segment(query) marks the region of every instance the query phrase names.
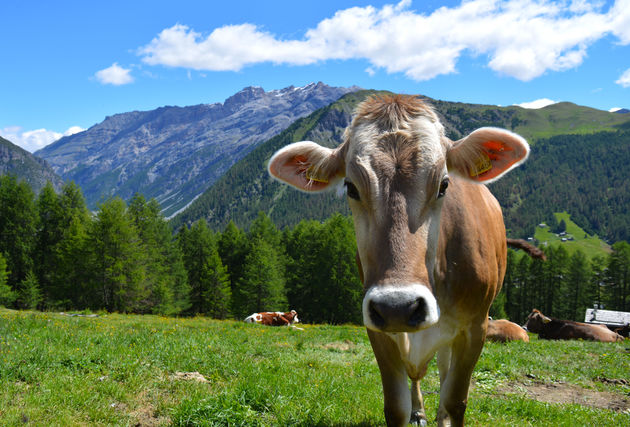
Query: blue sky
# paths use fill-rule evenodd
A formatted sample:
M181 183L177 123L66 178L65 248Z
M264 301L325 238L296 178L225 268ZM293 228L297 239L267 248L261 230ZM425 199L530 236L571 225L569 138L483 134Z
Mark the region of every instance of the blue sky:
M21 1L0 3L0 135L33 152L63 135L100 123L108 115L136 110L148 110L167 105L181 106L219 102L246 86L259 86L269 90L321 81L332 86L358 86L426 96L443 100L502 105L522 104L542 100L549 102L568 101L604 110L621 107L630 108L630 0L605 1L487 0L451 1L254 1L105 1Z

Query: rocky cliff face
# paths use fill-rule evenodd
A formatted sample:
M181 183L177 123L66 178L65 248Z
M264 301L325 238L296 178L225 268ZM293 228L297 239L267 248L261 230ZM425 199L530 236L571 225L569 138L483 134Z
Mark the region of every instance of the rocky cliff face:
M94 207L99 200L116 195L128 200L135 192L158 199L166 216L172 215L186 206L219 178L223 173L260 143L279 133L295 120L335 101L341 96L359 88L337 88L318 83L297 88L293 87L267 92L258 87L247 87L221 103L186 107L163 107L152 111L117 114L83 132L63 138L35 153L49 162L57 173L67 180L74 180L82 189L90 207Z
M56 190L60 190L63 183L61 179L45 161L34 156L25 150L5 139L0 137L0 175L4 175L8 174L13 175L19 180L25 180L37 194L43 188L47 181L51 182Z

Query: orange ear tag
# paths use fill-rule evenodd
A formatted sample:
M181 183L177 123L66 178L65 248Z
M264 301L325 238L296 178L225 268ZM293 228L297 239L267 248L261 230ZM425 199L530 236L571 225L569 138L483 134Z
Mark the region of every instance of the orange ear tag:
M306 176L309 180L318 182L323 183L329 183L329 181L326 177L322 176L318 176L314 173L315 171L314 167L312 164L306 171Z
M492 169L492 164L489 156L485 152L481 152L479 156L475 162L474 169L470 169L470 176L473 178L477 177L482 174Z

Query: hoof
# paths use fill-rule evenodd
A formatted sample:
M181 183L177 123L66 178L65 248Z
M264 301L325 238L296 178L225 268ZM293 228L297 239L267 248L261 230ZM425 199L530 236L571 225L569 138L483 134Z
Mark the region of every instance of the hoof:
M424 414L418 411L414 412L412 412L410 419L410 423L414 426L425 427L427 426L427 422L426 418Z

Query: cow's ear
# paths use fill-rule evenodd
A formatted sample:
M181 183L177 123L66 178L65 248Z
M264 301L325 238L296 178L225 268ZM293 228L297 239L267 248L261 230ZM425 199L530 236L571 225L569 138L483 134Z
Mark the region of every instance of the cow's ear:
M548 317L541 314L542 318L542 322L545 324L549 323L551 322L551 318Z
M310 141L304 141L291 144L276 152L269 161L268 170L271 176L300 190L307 192L313 192L322 191L332 186L345 175L345 167L343 155L343 150L326 148Z
M524 162L529 154L529 145L522 137L506 130L487 127L478 129L452 145L448 151L447 157L449 170L455 170L461 175L474 181L488 183L498 179L510 170Z

